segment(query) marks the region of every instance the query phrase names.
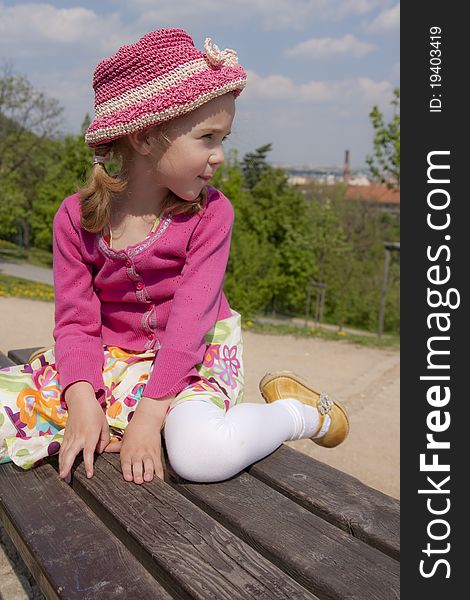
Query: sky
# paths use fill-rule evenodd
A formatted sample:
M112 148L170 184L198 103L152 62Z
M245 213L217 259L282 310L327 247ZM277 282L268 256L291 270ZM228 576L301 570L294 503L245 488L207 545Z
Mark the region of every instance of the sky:
M191 35L197 48L202 51L205 38L210 36L220 49L231 48L237 51L239 62L247 71L247 86L236 101L237 111L231 136L225 143L225 149L238 148L240 157L267 143L273 144L267 161L281 165L342 166L346 150L350 151L351 169L365 169L367 155L372 153L373 129L368 114L376 104L388 119L392 113L391 102L394 88L399 86L399 4L393 0L213 0L88 0L36 2L0 1L0 67L9 64L15 73L26 76L36 89L59 101L64 108L61 132L78 133L86 113L94 115L93 71L99 61L115 52L121 45L133 43L149 31L163 27L181 27Z

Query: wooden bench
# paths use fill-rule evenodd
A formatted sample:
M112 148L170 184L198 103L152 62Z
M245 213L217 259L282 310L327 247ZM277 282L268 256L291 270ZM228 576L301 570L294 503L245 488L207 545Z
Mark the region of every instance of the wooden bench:
M118 454L96 455L94 478L87 480L81 456L74 463L71 486L59 480L57 455L37 467L26 472L11 463L0 465L0 517L6 530L47 598L107 600L113 598L146 599L165 598L228 599L336 599L359 600L399 598L399 501L365 485L355 478L292 449L284 444L278 450L231 479L219 483L201 484L182 480L171 469L164 449L166 479L138 485L128 483L122 477ZM12 351L0 357L0 367L26 363L34 348Z

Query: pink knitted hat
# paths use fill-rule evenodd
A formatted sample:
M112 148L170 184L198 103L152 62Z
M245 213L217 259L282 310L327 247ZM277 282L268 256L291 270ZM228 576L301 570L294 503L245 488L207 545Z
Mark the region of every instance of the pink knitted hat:
M151 31L132 45L124 45L112 56L104 59L96 67L93 79L96 115L85 135L85 144L94 147L131 133L169 120L189 112L218 96L232 91L236 98L246 85L246 73L238 63L237 53L231 49L220 51L210 38L205 38L204 53L195 48L192 38L182 29L168 28Z

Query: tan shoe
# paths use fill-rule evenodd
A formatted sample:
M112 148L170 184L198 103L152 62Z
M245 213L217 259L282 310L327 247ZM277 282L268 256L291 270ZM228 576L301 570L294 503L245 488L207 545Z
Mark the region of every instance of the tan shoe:
M327 414L331 420L327 433L319 438L311 437L312 441L323 447L334 447L342 443L349 433L349 421L344 407L336 401L332 401L324 392L318 392L310 387L302 378L290 371L280 371L273 373L267 373L260 382L259 387L261 393L266 402L271 403L282 398L294 398L306 404L316 407L320 414L320 431L324 423Z

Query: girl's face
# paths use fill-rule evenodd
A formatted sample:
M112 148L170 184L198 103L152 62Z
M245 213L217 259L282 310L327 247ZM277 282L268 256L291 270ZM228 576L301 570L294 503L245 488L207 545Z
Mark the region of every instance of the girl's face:
M196 201L202 189L224 161L222 142L230 132L235 113L235 100L232 93L227 93L210 101L193 111L170 122L165 129L165 133L170 142L169 146L158 158L156 165L156 181L157 185L168 189L182 199L189 201Z

